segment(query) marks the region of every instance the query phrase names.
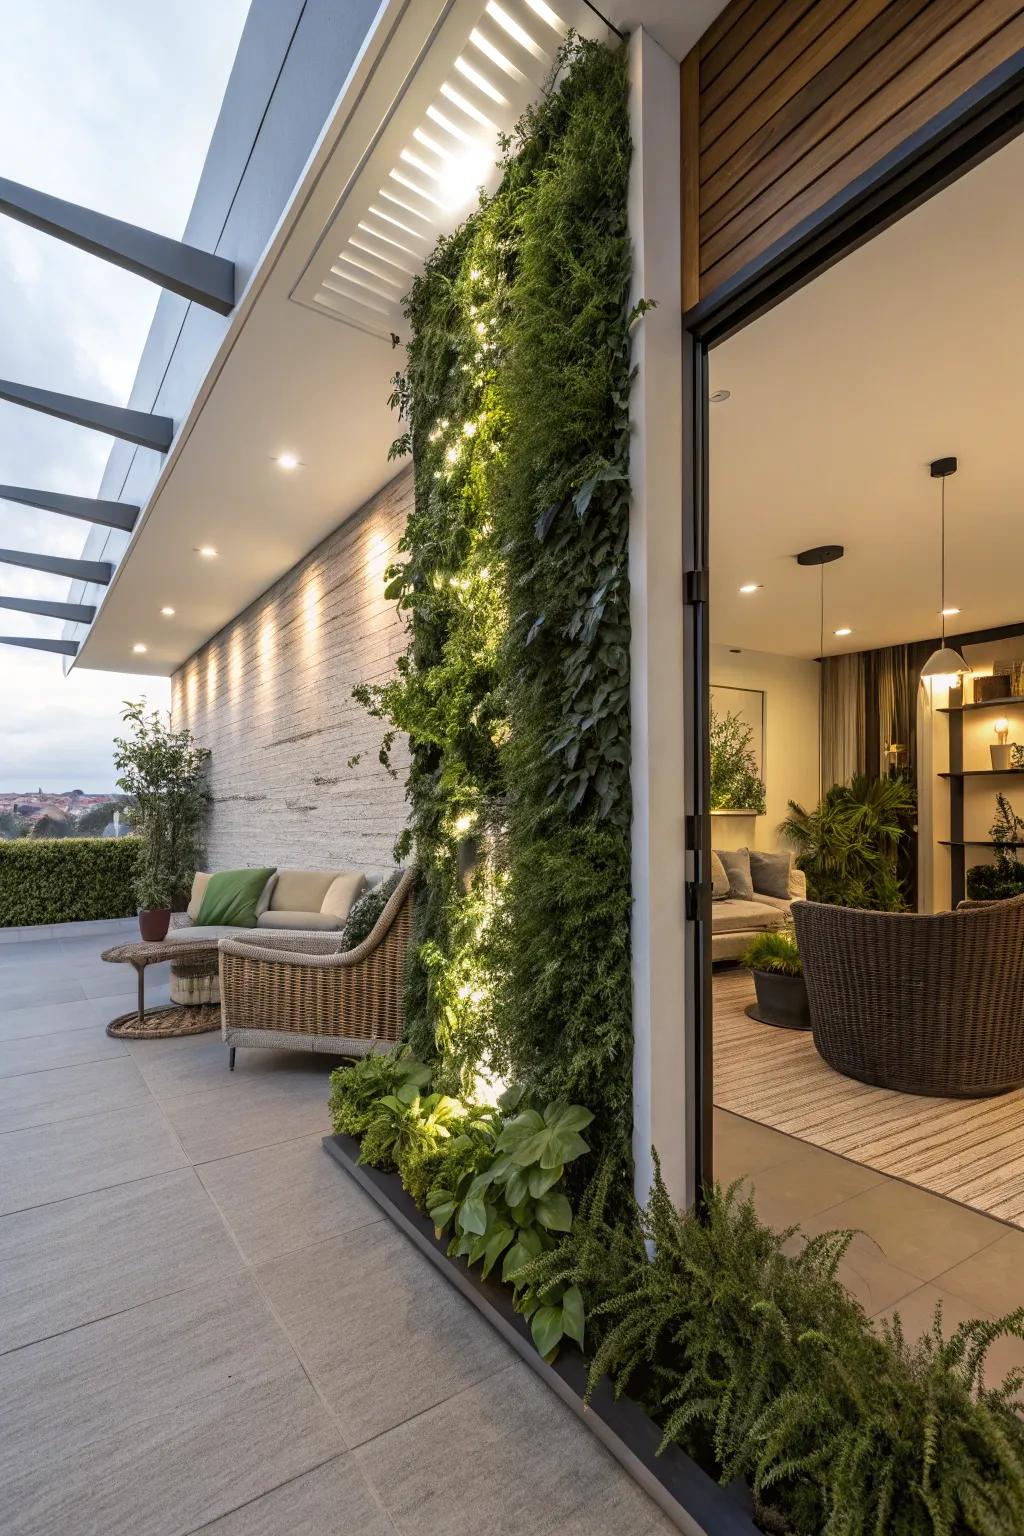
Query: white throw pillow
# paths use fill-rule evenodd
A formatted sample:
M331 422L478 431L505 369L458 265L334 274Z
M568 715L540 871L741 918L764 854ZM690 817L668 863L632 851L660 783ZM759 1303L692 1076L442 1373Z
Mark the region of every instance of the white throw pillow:
M338 918L340 925L344 923L355 900L367 885L365 873L352 871L338 874L325 894L320 910L322 914Z

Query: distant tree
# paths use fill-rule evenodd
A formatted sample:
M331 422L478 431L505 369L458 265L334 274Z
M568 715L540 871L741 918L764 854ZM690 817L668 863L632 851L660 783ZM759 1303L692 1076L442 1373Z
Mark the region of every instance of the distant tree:
M13 812L0 812L0 839L9 840L18 838L25 835L28 830L28 824L20 817Z
M45 813L33 824L30 835L34 838L61 838L68 837L71 833L71 827L69 822L65 817Z
M76 819L74 826L74 835L81 836L102 836L113 819L114 810L119 807L113 800L109 803L91 808Z

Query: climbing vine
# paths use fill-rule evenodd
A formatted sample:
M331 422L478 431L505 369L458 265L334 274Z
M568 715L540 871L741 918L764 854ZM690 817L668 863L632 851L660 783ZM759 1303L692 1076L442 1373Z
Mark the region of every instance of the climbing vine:
M392 399L406 427L392 452L413 455L416 501L386 587L408 622L409 645L391 682L356 689L358 699L385 724L384 761L396 731L410 738L409 823L397 855L415 855L421 874L407 1003L410 1041L456 1092L492 1075L513 1078L539 1097L586 1103L597 1113L591 1140L628 1162L631 1127L630 1024L628 486L631 258L626 212L629 142L625 53L573 38L562 52L556 82L504 145L502 184L453 235L440 241L406 301L412 340Z

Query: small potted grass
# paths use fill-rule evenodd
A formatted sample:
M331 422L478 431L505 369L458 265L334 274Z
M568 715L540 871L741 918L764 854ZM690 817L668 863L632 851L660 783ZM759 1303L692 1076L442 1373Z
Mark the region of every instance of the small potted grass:
M755 1020L778 1027L807 1030L811 1027L807 994L798 947L793 936L784 932L769 932L761 935L751 943L742 958L742 963L752 971L757 1001L746 1008L747 1015Z

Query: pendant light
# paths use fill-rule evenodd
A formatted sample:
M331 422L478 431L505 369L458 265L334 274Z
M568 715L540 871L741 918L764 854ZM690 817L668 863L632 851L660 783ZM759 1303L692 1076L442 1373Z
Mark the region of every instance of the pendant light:
M825 594L824 571L825 566L843 557L845 548L841 545L823 545L800 552L795 558L800 566L818 566L819 573L819 663L823 665L825 660ZM824 691L822 686L819 691L818 771L820 800L824 798L824 768L822 744L824 723L823 719Z
M922 669L921 678L956 678L973 670L961 653L954 648L946 645L945 628L945 489L946 479L957 471L958 463L956 456L949 456L932 461L930 465L930 476L941 480L940 504L940 615L941 619L940 646L929 656Z

